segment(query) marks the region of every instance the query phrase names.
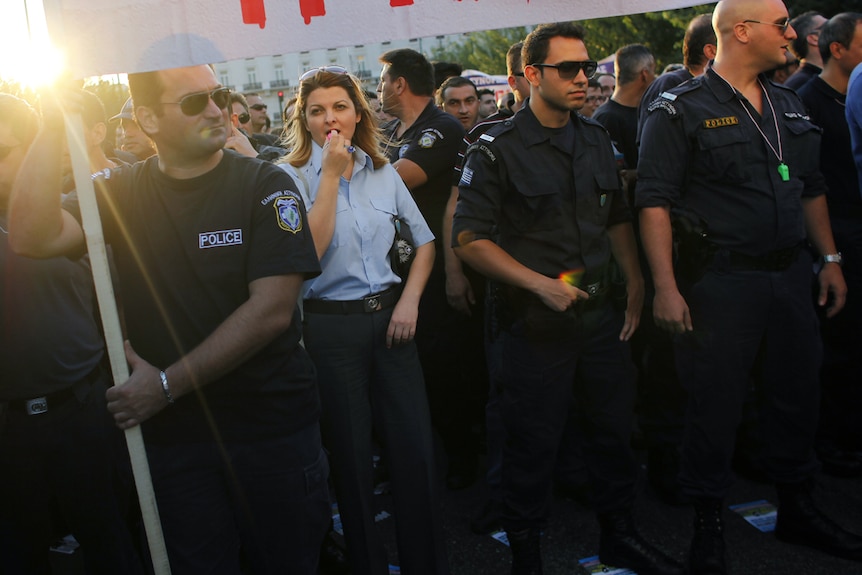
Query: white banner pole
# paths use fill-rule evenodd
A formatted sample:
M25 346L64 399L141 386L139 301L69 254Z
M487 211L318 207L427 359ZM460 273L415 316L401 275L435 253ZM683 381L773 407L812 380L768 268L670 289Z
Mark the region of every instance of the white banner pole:
M89 257L114 383L120 384L129 378L128 365L125 356L123 340L110 272L106 248L85 144L83 122L79 114L67 114L65 118L66 132ZM124 431L155 575L170 575L170 568L149 469L145 447L140 425Z

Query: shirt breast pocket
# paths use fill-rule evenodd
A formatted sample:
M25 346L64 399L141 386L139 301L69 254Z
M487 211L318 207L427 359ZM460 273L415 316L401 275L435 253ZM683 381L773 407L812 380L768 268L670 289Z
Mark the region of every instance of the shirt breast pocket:
M562 191L554 180L535 180L523 178L513 178L514 193L512 197L512 203L507 210L513 225L518 231L525 232L560 229L563 223L563 214Z
M350 241L350 237L349 230L351 230L354 224L350 220L351 216L347 199L340 194L338 194L335 211L336 223L330 245L332 247L337 247L345 244Z
M708 179L731 183L742 183L751 179L747 164L746 152L750 149L750 139L743 127L737 125L703 130L697 136L701 157L700 168Z
M819 156L816 152L819 148L819 143L821 136L821 129L810 121L802 118L787 119L785 123L788 135L785 162L790 167L791 176L807 174L819 169Z

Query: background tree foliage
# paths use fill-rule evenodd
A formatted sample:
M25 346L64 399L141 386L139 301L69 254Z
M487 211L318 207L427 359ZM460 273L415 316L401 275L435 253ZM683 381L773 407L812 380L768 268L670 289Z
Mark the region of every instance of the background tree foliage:
M633 43L645 44L656 56L659 72L666 64L682 61L682 43L685 30L691 19L698 14L711 13L716 3L709 3L688 8L578 21L587 30L586 43L590 56L598 60L610 55L622 46ZM505 54L511 44L523 39L532 27L519 27L471 33L462 43L443 48L439 47L432 50L432 58L461 63L465 68L476 69L491 74L505 74ZM809 10L815 10L829 17L843 11L862 11L862 0L785 0L790 14L794 16Z

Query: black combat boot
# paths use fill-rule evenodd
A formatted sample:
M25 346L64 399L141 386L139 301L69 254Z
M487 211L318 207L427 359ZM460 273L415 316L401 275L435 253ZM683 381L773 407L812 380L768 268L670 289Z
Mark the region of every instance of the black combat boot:
M693 537L690 550L689 563L689 575L727 575L729 571L726 564L725 544L723 534L722 507L722 499L696 499L694 503L695 516Z
M512 554L512 566L511 575L543 575L541 555L540 539L541 535L538 529L525 529L520 531L507 531L507 536Z
M779 502L775 534L779 540L793 544L805 545L822 551L828 554L847 559L862 561L862 537L846 530L838 525L817 508L812 497L813 481L809 480L800 483L776 485Z
M601 530L599 552L600 561L605 565L616 567L623 567L635 571L640 575L683 575L684 571L680 564L642 538L635 528L631 512L627 510L598 514Z

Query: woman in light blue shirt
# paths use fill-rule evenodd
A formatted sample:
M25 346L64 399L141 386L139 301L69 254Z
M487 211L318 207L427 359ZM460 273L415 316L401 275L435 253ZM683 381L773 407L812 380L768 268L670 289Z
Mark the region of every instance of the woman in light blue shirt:
M390 471L401 571L405 574L449 574L439 512L430 420L421 367L413 340L417 327L418 304L434 260L434 237L403 182L382 153L379 128L358 81L342 67L330 66L303 73L287 141L290 152L280 165L294 178L306 205L308 220L323 272L303 286L305 344L318 369L324 443L331 452L336 491L352 573L356 575L388 575L388 553L374 524L372 449L372 425L384 443ZM408 225L413 235L416 255L405 283L393 270L388 257L394 238L396 217Z

